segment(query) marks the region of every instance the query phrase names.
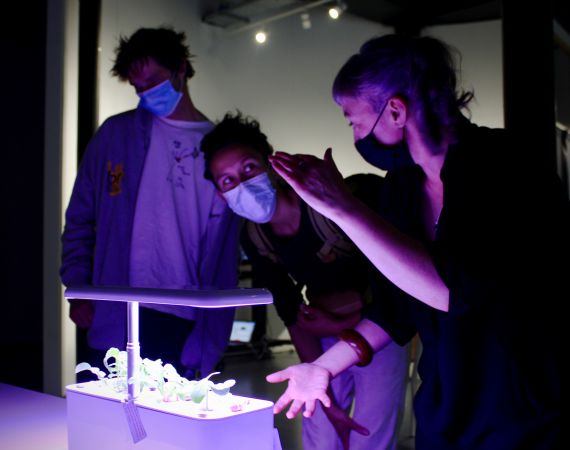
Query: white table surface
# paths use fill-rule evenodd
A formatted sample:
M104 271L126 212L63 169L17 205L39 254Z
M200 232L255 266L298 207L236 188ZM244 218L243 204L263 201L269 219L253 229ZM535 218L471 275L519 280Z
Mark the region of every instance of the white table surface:
M54 396L0 383L0 450L67 450L66 403L64 398Z

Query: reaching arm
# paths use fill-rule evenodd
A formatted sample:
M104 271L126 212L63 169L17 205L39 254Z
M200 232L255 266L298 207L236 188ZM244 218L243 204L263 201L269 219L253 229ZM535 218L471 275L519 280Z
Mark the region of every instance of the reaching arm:
M340 341L332 347L326 352L321 355L318 359L314 361L314 364L328 371L332 378L358 362L358 357L352 348L346 342ZM368 342L372 348L374 352L379 351L391 342L390 336L377 324L367 319L363 319L355 328Z
M369 435L369 430L353 420L348 414L337 405L330 389L327 389L327 395L331 400L331 404L324 411L340 438L344 448L348 448L349 444L350 434L353 431L365 435ZM320 338L295 324L288 327L288 330L299 357L302 362L310 363L317 359L323 353Z
M340 341L311 363L305 363L289 367L285 370L268 375L266 379L270 384L289 380L287 389L274 405L274 412L279 413L291 404L287 413L287 418L294 418L305 406L304 417L311 417L314 412L317 400L321 401L325 407L331 406L331 400L327 392L330 380L335 376L358 362L358 357L352 348L345 342ZM369 343L375 352L383 348L391 341L388 334L380 327L373 322L365 319L358 324L356 328Z
M443 311L449 311L449 290L439 275L425 246L418 241L407 236L399 231L356 199L347 199L344 205L333 213L332 219L341 227L376 267L391 281L404 291L434 308Z
M310 155L291 155L279 152L270 158L274 168L295 190L309 205L335 222L386 277L404 291L437 310L449 311L449 290L439 275L425 246L398 230L367 207L350 193L332 159L330 148L322 160Z

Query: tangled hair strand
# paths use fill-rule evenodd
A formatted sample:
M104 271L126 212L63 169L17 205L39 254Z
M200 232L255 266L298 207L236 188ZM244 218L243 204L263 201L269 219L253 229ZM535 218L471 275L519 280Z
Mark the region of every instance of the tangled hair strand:
M173 72L178 71L183 63L186 62L186 77L191 79L195 72L189 60L194 56L190 52L189 46L184 43L186 36L184 32L177 32L168 27L162 27L160 28L140 28L129 37L121 36L118 45L115 50L116 57L111 71L112 75L116 76L123 81L127 81L129 71L134 63L147 60L152 57L158 64Z

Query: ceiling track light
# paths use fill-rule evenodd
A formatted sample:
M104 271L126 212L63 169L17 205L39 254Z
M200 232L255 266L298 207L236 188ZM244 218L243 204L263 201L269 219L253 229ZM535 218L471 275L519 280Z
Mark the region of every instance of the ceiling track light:
M329 17L334 20L338 19L341 15L347 8L347 4L340 0L338 1L337 1L335 6L330 7L328 11Z
M263 44L266 42L267 38L267 34L265 31L261 30L260 30L256 32L255 37L255 41L259 44Z
M309 10L323 5L327 5L335 3L339 4L333 0L314 0L297 7L294 7L283 12L281 12L241 26L233 27L227 31L234 34L253 29L257 29L270 23L293 15L305 13Z
M305 12L300 15L302 28L306 30L311 28L312 24L311 23L310 16L308 12Z
M258 28L272 22L278 20L296 13L300 13L301 25L304 30L311 29L312 25L311 19L308 10L324 4L332 4L336 5L328 9L328 13L331 18L336 20L346 8L346 4L341 1L321 0L317 0L307 4L303 7L294 9L247 25L234 30L233 33L235 33L246 30L246 29L257 28L257 30L254 37L257 44L262 45L266 43L268 36L267 32L262 28Z

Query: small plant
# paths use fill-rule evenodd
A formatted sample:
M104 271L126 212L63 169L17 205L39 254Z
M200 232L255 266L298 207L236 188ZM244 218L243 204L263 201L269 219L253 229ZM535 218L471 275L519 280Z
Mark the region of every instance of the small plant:
M203 409L210 410L208 403L208 395L210 391L220 396L226 395L235 384L235 380L231 379L221 383L213 383L209 378L221 372L215 372L200 380L189 380L179 375L174 367L170 364L163 365L162 360L152 360L145 358L140 361L138 374L127 380L127 352L113 347L107 351L103 361L108 373L85 362L79 363L75 369L75 373L87 370L96 375L98 380L105 381L107 385L117 392L127 392L128 385L138 380L141 392L158 392L160 396L159 400L167 402L182 400L197 403L204 401Z

